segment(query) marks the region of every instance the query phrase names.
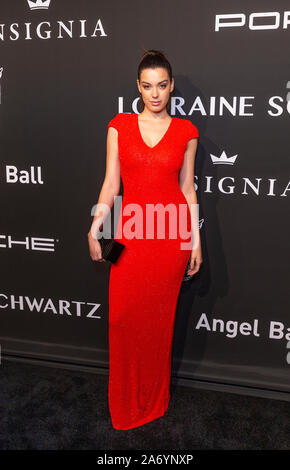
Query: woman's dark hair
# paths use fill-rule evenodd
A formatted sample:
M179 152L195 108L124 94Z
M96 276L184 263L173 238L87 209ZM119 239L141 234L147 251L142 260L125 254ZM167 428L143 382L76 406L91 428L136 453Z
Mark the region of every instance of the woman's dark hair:
M161 67L167 70L170 81L172 81L172 69L170 64L163 52L161 51L151 49L146 51L141 58L138 68L137 75L140 83L140 79L141 73L144 69ZM171 98L171 91L170 96L167 105L167 111L170 112ZM145 106L142 97L140 93L140 101L142 105L143 110Z

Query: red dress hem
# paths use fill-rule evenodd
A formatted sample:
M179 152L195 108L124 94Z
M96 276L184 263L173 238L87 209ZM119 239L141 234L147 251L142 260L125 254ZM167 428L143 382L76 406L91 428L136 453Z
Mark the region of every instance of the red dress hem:
M112 421L112 425L114 429L119 430L127 430L142 426L143 425L150 422L155 420L161 417L165 414L168 409L169 405L170 397L169 397L165 406L164 406L162 411L159 410L158 412L152 413L145 418L143 418L135 423L125 427L121 426L116 426Z

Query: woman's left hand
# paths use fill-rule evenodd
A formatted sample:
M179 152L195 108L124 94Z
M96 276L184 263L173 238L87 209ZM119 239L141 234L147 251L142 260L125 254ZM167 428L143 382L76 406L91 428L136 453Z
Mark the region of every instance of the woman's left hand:
M202 257L201 245L199 244L198 248L192 250L191 255L190 266L188 270L187 269L187 274L191 276L192 275L199 271L201 263L203 262Z

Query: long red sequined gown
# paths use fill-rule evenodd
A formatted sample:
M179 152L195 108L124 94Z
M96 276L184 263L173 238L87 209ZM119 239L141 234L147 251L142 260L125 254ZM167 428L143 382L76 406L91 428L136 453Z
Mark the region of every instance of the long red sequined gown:
M119 113L107 124L118 130L118 145L121 176L124 190L115 238L126 246L116 264L111 264L109 288L109 380L108 391L109 407L113 428L123 430L140 426L162 416L168 408L170 397L171 359L173 334L176 306L183 277L191 252L191 248L181 249L181 242L191 241L191 226L189 206L180 188L178 178L188 140L199 137L198 129L187 119L173 117L166 132L158 143L152 148L145 143L140 131L138 113ZM170 219L165 209L165 232L162 239L158 233L158 225L156 213L153 222L146 219L146 204L162 204L164 208L171 204L171 215L173 205L181 221L177 226L177 235L169 237ZM182 225L189 235L185 238L180 234ZM140 220L144 221L142 233L138 232L140 228ZM147 235L147 228L153 230L153 235ZM139 216L138 223L134 224L131 220ZM186 208L180 211L179 203Z

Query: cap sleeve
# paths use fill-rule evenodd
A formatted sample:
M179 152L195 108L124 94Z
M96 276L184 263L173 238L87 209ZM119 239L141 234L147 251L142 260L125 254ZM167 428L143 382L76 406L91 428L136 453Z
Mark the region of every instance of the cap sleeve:
M199 132L196 126L189 120L187 120L188 124L188 127L187 140L189 140L193 138L199 138Z
M119 130L120 123L121 121L121 117L122 113L118 113L113 119L111 119L107 125L107 128L112 127L114 127L118 132Z

